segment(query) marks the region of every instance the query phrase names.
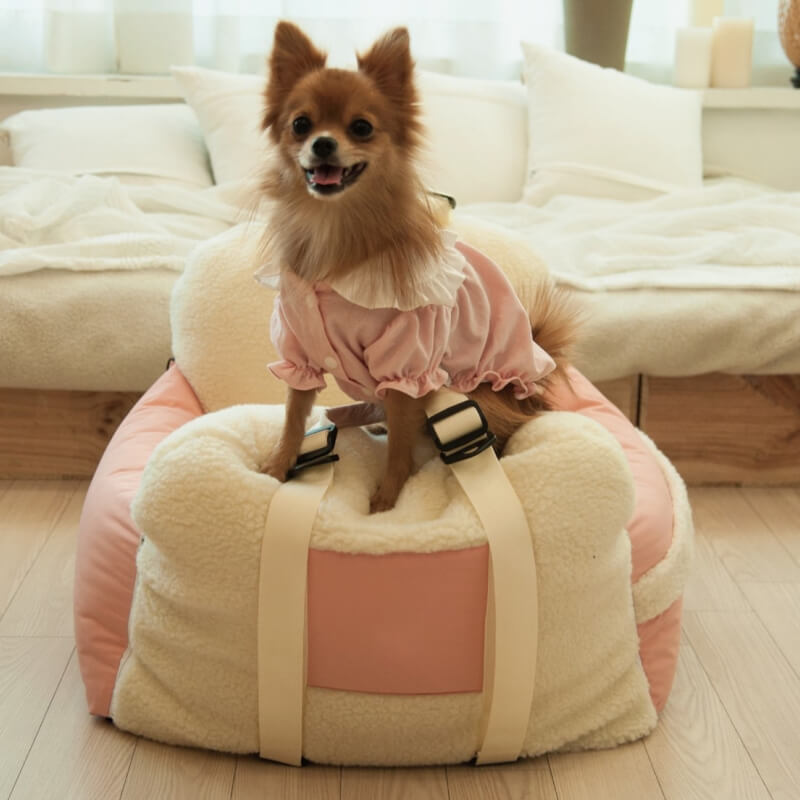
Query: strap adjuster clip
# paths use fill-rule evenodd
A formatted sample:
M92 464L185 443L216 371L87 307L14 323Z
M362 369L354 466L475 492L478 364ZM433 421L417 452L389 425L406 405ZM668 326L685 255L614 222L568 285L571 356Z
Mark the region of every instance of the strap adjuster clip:
M473 400L468 399L447 408L430 416L427 421L427 426L437 447L440 451L440 456L443 462L449 465L475 456L492 446L496 440L495 435L489 430L487 421L478 404ZM476 411L478 418L478 426L454 438L443 441L436 429L436 425L462 412L470 409Z
M338 430L333 423L316 427L306 432L300 452L294 465L287 473L287 479L291 479L306 469L317 466L338 461L340 457L333 452L335 446Z

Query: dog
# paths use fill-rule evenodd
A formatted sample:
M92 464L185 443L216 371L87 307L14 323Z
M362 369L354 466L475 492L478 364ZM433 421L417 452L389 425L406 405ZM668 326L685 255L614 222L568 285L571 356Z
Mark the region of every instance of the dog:
M357 70L327 68L325 54L294 24L282 21L276 27L266 89L263 127L274 145L274 159L266 169L262 190L274 203L264 236L273 265L277 265L280 291L271 322L271 335L282 360L269 365L271 372L288 383L285 424L279 440L262 471L282 481L294 463L317 392L325 385L323 374L331 372L344 391L356 400L383 404L388 434L386 468L370 501L370 512L391 510L413 469L413 443L425 424L424 395L446 385L476 400L496 438L498 452L518 426L548 407L546 391L554 380L563 379L575 333L575 316L553 286L542 286L529 316L499 268L444 229L416 170L423 134L408 31L400 27L389 32L357 59Z

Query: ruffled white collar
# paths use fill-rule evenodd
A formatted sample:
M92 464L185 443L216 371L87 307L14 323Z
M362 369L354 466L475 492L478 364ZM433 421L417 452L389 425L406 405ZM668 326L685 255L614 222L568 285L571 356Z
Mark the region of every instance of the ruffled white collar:
M441 233L443 248L440 258L429 262L419 269L415 294L401 303L396 296L390 280L366 282L362 270L356 270L345 276L323 283L328 287L352 303L367 308L395 308L405 311L429 305L455 306L457 293L464 280L465 257L455 246L458 236L455 232L444 229ZM270 261L256 273L255 277L262 284L274 289L280 289L280 265ZM370 270L369 274L373 276L382 274L380 270Z

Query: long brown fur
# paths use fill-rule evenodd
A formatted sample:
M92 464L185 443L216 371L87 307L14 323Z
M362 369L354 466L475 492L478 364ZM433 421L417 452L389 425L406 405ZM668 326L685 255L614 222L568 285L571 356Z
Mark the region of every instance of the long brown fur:
M358 71L325 68L326 58L296 26L282 21L277 27L270 63L270 77L265 94L264 127L277 147L277 156L265 175L263 190L275 202L265 239L271 258L308 281L321 281L357 271L365 287L390 275L395 294L401 302L414 295L415 269L441 254L440 229L414 167L422 133L407 31L401 27L388 33L358 58ZM422 400L389 390L384 402L389 437L387 467L371 500L371 512L392 508L412 469L412 448L425 420ZM349 163L369 162L356 184L333 197L313 197L298 158L307 138L294 132L291 122L299 116L310 118L316 131L324 131L336 139ZM574 315L552 287L544 286L536 297L531 316L533 337L555 360L558 368L543 383L564 380L574 331ZM502 447L517 427L548 406L543 396L518 401L510 391L495 392L485 383L472 392ZM287 418L283 435L263 470L283 481L296 456L316 392L288 391ZM354 118L365 118L375 127L368 141L354 141L347 128Z
M371 259L373 272L364 276L365 281L391 274L396 292L401 300L414 293L415 267L439 256L441 248L439 230L428 203L420 201L425 195L413 164L422 138L407 30L398 29L386 35L358 60L358 72L324 68L325 58L296 26L283 22L277 26L271 59L264 122L281 155L266 175L262 188L276 202L266 237L273 257L308 281L338 278ZM296 158L298 142L289 124L300 113L310 116L318 129L328 130L341 141L347 141L346 126L351 119L361 115L375 124L376 134L364 147L352 146L353 154L363 150L371 164L359 181L359 191L347 191L330 202L310 196Z

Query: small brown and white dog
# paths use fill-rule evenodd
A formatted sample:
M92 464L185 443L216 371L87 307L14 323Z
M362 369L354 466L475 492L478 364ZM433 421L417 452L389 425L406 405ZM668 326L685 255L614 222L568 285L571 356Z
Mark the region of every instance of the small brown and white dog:
M273 338L284 361L270 368L289 384L284 430L263 471L284 481L298 453L323 372L332 372L343 389L356 399L383 404L388 432L387 465L369 505L372 512L392 509L413 467L412 453L415 439L424 428L424 393L464 378L449 365L462 355L481 365L521 347L550 366L527 378L527 389L509 379L475 377L467 392L483 411L500 449L517 427L548 406L543 392L554 378L564 378L567 354L574 335L574 315L552 287L543 287L529 315L516 300L510 301L503 283L500 300L485 301L481 282L500 285L505 279L474 266L480 259L466 247L455 248L444 236L415 168L422 132L408 33L403 27L390 31L359 58L357 71L326 68L326 58L295 25L283 21L277 25L270 61L263 126L276 146L277 155L266 176L263 191L275 202L266 233L270 255L280 266L280 295L272 322ZM420 347L433 360L425 374L401 375L392 380L380 374L382 362L395 362L406 346L409 363L419 359ZM468 351L477 341L490 342L494 354ZM468 331L450 330L456 324L469 326ZM447 278L435 274L441 264ZM363 366L370 376L359 378ZM397 336L404 324L410 329Z

